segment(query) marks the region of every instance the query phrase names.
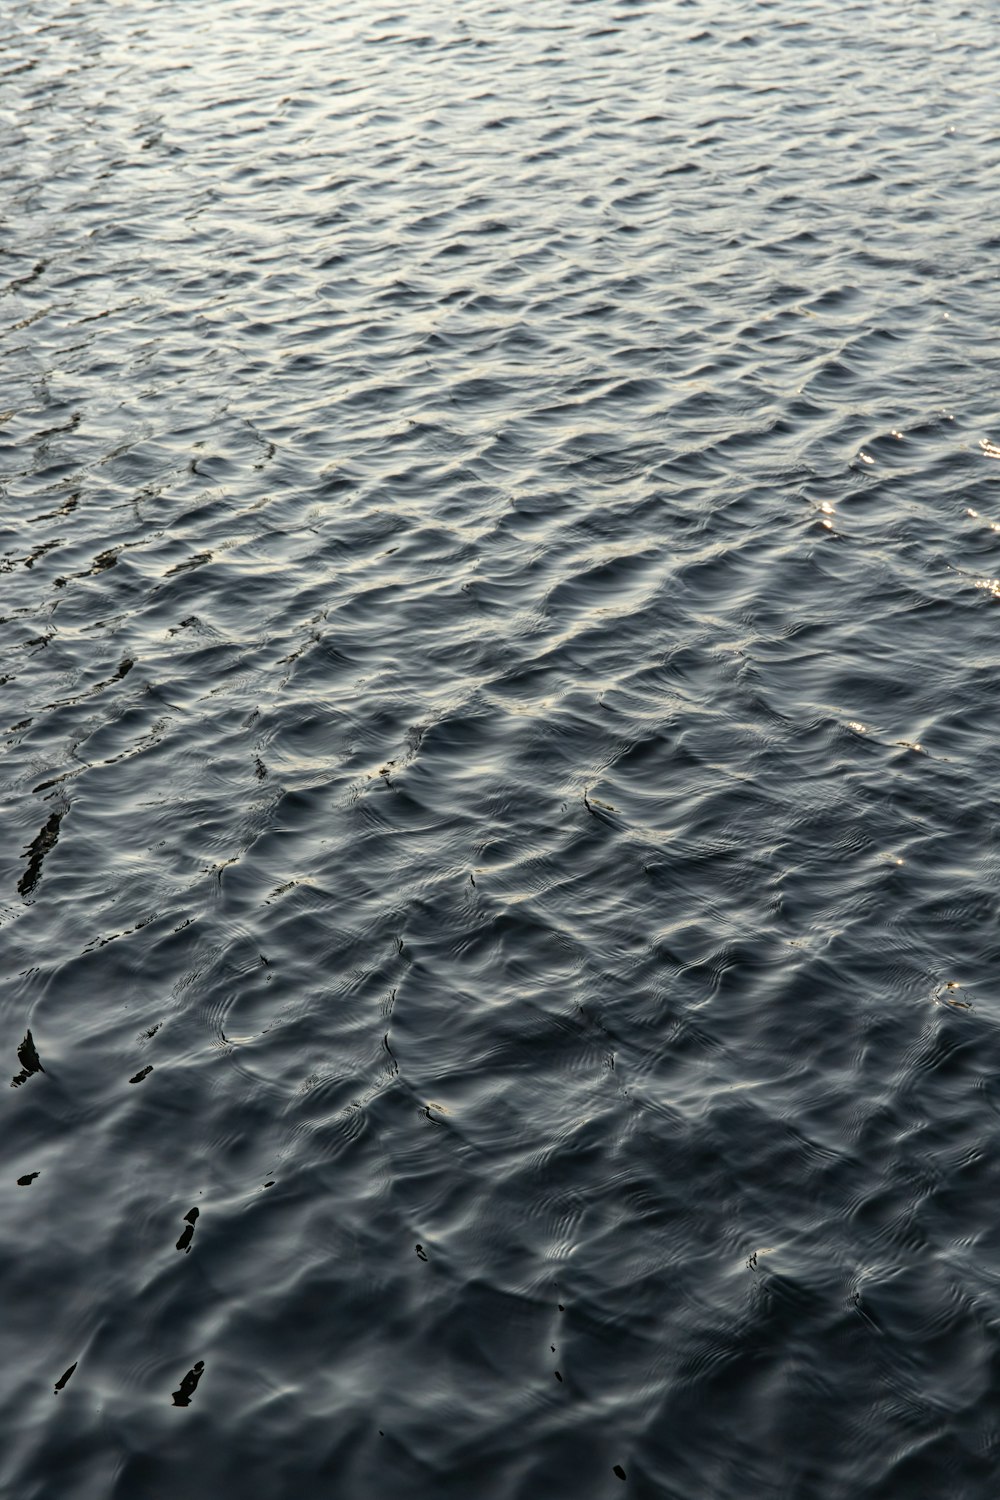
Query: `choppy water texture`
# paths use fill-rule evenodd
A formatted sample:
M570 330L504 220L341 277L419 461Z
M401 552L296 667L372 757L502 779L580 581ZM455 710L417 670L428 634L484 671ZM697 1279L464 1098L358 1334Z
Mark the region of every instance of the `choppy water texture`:
M843 1500L994 1496L1000 1459L1000 818L1000 351L1000 127L993 4L926 3L416 4L22 0L5 11L0 67L2 398L2 1055L2 1317L0 1491L16 1499L595 1500Z

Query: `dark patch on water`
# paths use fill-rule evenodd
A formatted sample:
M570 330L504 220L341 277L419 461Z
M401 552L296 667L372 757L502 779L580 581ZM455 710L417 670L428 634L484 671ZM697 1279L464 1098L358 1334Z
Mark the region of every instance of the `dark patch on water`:
M195 1227L200 1213L198 1207L192 1207L184 1216L185 1226L177 1242L176 1249L180 1251L189 1252L195 1231Z
M20 1071L14 1075L11 1081L11 1087L18 1087L34 1074L45 1072L42 1066L30 1029L17 1047L17 1058L21 1065Z
M191 1398L196 1390L204 1372L204 1361L199 1360L194 1365L182 1378L178 1390L172 1393L173 1406L186 1407L190 1405Z

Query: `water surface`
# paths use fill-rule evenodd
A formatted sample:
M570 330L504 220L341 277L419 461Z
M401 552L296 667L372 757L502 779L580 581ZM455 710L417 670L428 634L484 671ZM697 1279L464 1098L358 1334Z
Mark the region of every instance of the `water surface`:
M168 1496L392 1500L875 1500L994 1496L1000 1447L1000 997L1000 656L1000 289L996 10L990 3L434 3L22 0L0 40L2 205L0 1042L13 1085L3 1097L0 1490L19 1500L156 1500Z

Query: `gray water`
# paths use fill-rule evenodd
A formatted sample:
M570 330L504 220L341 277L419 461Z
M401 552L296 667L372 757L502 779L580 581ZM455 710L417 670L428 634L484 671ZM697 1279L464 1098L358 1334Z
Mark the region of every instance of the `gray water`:
M993 3L436 3L18 0L0 34L0 471L0 776L0 1043L14 1087L2 1092L0 1492L20 1500L590 1500L619 1494L651 1500L976 1500L997 1494L1000 1358L1000 651L1000 124Z

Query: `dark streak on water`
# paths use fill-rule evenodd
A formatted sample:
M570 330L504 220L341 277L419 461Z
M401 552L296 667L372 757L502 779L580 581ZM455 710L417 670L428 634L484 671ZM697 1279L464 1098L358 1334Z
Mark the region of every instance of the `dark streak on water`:
M19 895L26 897L32 893L40 878L44 859L58 841L61 821L65 814L65 810L53 812L49 817L35 838L25 851L27 866L18 883L17 888Z
M4 833L0 851L0 1037L16 1087L4 1091L0 1492L17 1500L158 1500L162 1496L371 1500L993 1499L1000 1470L1000 817L1000 409L1000 151L995 8L985 0L468 4L21 0L0 28L0 338L0 667Z

